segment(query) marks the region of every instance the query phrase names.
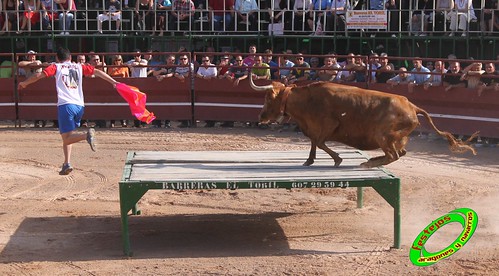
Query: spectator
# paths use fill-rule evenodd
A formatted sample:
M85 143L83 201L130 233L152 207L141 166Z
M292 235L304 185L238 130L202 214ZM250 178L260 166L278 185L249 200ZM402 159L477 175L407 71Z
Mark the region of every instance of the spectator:
M406 84L409 83L409 78L410 74L408 74L407 69L404 67L400 67L399 72L396 76L388 80L387 81L386 83L391 85L391 87L402 84Z
M123 65L123 59L121 55L115 55L112 59L112 65L116 67L110 67L108 71L109 75L114 78L118 77L121 78L128 78L129 76L129 71L128 67ZM121 120L121 123L122 127L127 127L127 123L126 120ZM115 125L115 120L111 120L110 122L110 126L112 129Z
M424 85L424 83L428 81L431 75L429 74L422 74L425 73L430 73L430 70L422 65L422 60L419 58L417 58L413 60L413 64L414 68L410 71L413 72L410 74L408 88L408 92L412 93L415 86Z
M313 25L311 26L309 25L310 19L310 15L309 11L312 6L312 1L310 0L295 0L293 8L294 18L293 24L294 24L292 30L297 31L305 31L305 32L314 30L313 29Z
M465 37L469 22L477 19L474 13L472 5L472 0L456 0L454 8L449 15L450 17L450 28L451 32L449 36L454 36L456 31L462 32L461 36Z
M233 17L234 9L234 0L208 0L208 9L209 11L208 15L210 19L210 22L213 22L213 27L215 31L227 31L231 29Z
M308 80L310 75L310 65L306 62L304 61L304 57L300 54L295 58L296 62L294 66L288 79L288 84L291 84L300 81Z
M171 17L170 12L172 9L172 2L169 0L156 0L156 30L160 29L159 30L158 36L162 36L164 35L164 31L167 24L166 18L167 18ZM152 35L155 35L155 32L153 31Z
M450 17L450 14L454 8L454 0L437 0L435 8L435 27L434 31L443 31L446 29L447 21Z
M448 63L450 64L448 72L443 76L442 81L445 88L445 91L449 91L453 88L460 87L466 87L466 82L462 80L461 79L462 72L461 71L460 63L457 61L452 60Z
M431 71L433 71L435 68L433 62L434 61L427 61L425 67L427 68Z
M253 44L249 46L249 55L244 58L243 62L246 66L251 67L253 66L255 62L254 59L255 59L257 50L256 45Z
M137 29L141 33L144 31L148 30L152 30L152 20L154 16L153 5L153 0L136 0L135 5L135 21L137 25Z
M230 74L231 74L230 79L234 81L234 86L238 85L240 81L246 79L248 76L248 66L243 63L243 59L241 55L237 55L235 59L235 64L233 64L229 70Z
M481 75L486 72L482 69L482 63L478 62L474 62L463 69L463 73L460 79L462 80L466 80L467 82L467 87L472 89L477 88L480 84Z
M376 53L371 53L369 58L370 62L368 62L370 68L371 80L372 81L374 82L377 69L381 66L381 64L379 60L379 55Z
M2 35L6 32L11 31L13 26L17 26L18 11L20 7L20 1L18 0L3 0L3 7L2 11L5 12L6 18L4 18L5 21L1 31L0 30L0 35Z
M310 67L311 69L309 73L309 80L318 80L318 73L320 65L319 58L315 57L312 57L310 60Z
M380 66L376 71L375 75L375 79L377 83L387 83L388 80L394 77L395 73L394 72L394 65L391 63L389 63L388 57L386 53L381 53L379 60L380 64Z
M426 36L426 32L428 31L428 26L433 13L434 7L434 0L418 0L416 3L415 9L412 16L411 23L411 30L415 35Z
M147 77L147 69L148 61L145 59L143 59L140 50L137 49L135 52L134 58L131 60L127 62L127 64L130 69L131 73L131 77L134 78Z
M64 35L69 35L69 31L71 28L71 24L74 18L74 14L73 14L76 10L76 5L74 1L75 0L58 0L55 2L59 4L59 9L58 9L60 12L58 18L59 16L59 28L62 32L59 34Z
M330 19L328 20L328 24L329 24L327 28L328 31L340 32L345 32L345 36L347 35L346 24L346 12L350 7L350 3L346 0L332 0L331 5L331 14L329 15Z
M187 54L181 54L179 58L180 61L178 65L179 65L175 70L174 76L178 78L183 81L189 77L194 70L194 66L193 63L190 63Z
M89 55L89 64L93 66L96 70L99 70L104 72L107 73L107 69L106 64L103 60L101 62L100 56L96 54L93 54ZM95 126L101 128L105 128L106 126L106 121L104 120L96 120L95 122ZM93 78L95 78L95 74L94 74L90 76Z
M254 62L255 62L251 71L253 79L258 79L269 80L271 79L270 72L270 67L268 64L264 63L263 64L263 60L262 56L256 56L254 60Z
M481 23L484 26L482 27L485 32L491 34L494 30L494 21L498 22L497 21L497 16L499 16L499 13L494 10L499 8L498 6L497 6L499 2L496 0L485 0L483 12L483 19Z
M160 70L160 67L157 67L163 63L161 60L161 55L159 55L159 51L155 50L153 52L149 51L145 54L144 55L144 60L145 58L148 62L147 76L150 77L156 77L157 74L153 74L157 71Z
M338 74L338 70L336 70L341 68L341 67L337 62L335 57L328 57L324 58L324 64L318 72L317 74L318 78L318 80L331 82L335 81Z
M215 65L211 63L210 57L207 55L203 55L202 58L202 63L199 67L196 74L196 77L209 80L217 77L217 73L218 73L217 69Z
M115 55L112 59L112 65L116 67L110 67L108 71L109 71L109 75L112 77L117 77L126 78L130 77L129 73L129 69L127 66L123 65L123 60L121 55Z
M285 69L282 67L288 68L292 68L295 64L289 58L289 56L285 55L287 56L281 56L279 59L279 67L281 67L278 72L279 76L280 79L285 83L287 83L288 77L289 79L291 73L291 69ZM283 52L283 54L287 54L287 52Z
M432 86L438 86L442 85L442 75L446 73L447 73L447 69L444 67L444 63L441 61L436 61L435 64L435 69L431 72L435 73L431 75L427 82L425 82L424 87L425 90Z
M57 6L57 4L53 1L55 0L41 0L40 3L42 27L45 30L52 30L52 25L54 21L58 19Z
M246 30L254 31L258 31L258 16L259 8L257 4L256 0L236 0L234 9L237 15L237 19L236 22L241 24L245 24L248 26ZM250 66L252 65L247 65Z
M499 72L496 71L494 63L490 62L486 63L485 64L485 71L486 72L481 75L480 84L478 87L478 96L481 96L482 92L486 90L490 90L494 89L495 91L499 91Z
M317 35L321 35L326 27L327 25L326 18L327 14L327 10L331 9L331 5L332 1L330 0L312 0L312 5L309 7L311 8L308 23L311 28L311 29L315 31L314 34ZM314 25L315 23L315 27L314 29Z
M194 64L189 61L189 58L187 54L183 53L179 56L180 63L179 61L179 67L176 67L175 71L174 76L182 81L182 82L191 77L191 75L194 71ZM191 126L191 122L188 120L182 120L180 125L178 127L182 128L189 127Z
M350 52L347 56L345 65L343 67L344 70L340 71L337 78L339 83L340 82L351 82L355 81L356 77L356 73L355 71L357 66L356 63L356 59L354 54Z
M31 31L32 26L33 26L40 21L40 2L37 0L25 0L22 2L22 6L24 10L24 11L21 22L20 28L17 34L21 34L22 32L27 30Z
M220 79L229 78L231 74L230 73L229 68L230 70L230 57L226 55L220 59L217 69L217 77Z
M273 0L273 7L267 11L270 17L270 22L275 24L276 23L282 23L283 27L283 31L286 30L291 30L292 24L292 11L291 13L290 8L291 7L287 6L293 2L286 0Z
M277 79L278 77L278 69L279 65L273 60L272 52L273 53L271 49L267 49L263 52L268 55L262 57L265 64L266 62L270 67L271 79Z
M99 14L97 18L98 27L98 31L101 35L103 32L102 28L102 24L104 21L108 21L112 20L115 21L116 27L116 28L115 32L118 33L120 29L121 21L121 2L117 0L107 0L106 3L105 10L103 14Z
M172 54L167 57L166 61L166 65L162 68L158 70L153 72L153 75L158 79L156 80L161 81L167 78L173 77L175 72L176 67L175 63L176 59L175 55Z
M34 75L42 72L42 63L41 61L37 59L36 52L32 50L30 50L27 55L26 60L21 61L18 63L19 69L19 75L24 76L25 76L27 80L29 78ZM46 126L46 120L35 120L34 125L35 128L44 127Z
M76 62L82 64L86 64L86 59L85 55L79 54L81 55L77 55Z
M14 76L13 67L14 69L13 62L10 60L5 60L1 62L0 67L0 78L13 78Z
M190 27L193 22L193 17L195 9L195 6L192 0L174 0L173 3L171 15L170 20L171 30L181 30L181 22L187 22Z
M396 34L400 32L399 28L400 8L400 1L398 0L388 0L385 5L385 7L388 12L388 20L389 30L391 34L392 38L397 36Z

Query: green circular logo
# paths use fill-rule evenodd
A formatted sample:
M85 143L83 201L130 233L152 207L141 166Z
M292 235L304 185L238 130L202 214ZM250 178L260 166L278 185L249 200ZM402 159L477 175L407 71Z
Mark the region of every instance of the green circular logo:
M476 212L468 208L461 208L452 211L445 215L438 218L428 225L415 239L410 250L410 259L413 264L417 266L428 266L434 264L440 260L449 257L460 249L466 244L476 230L478 219ZM449 245L449 246L438 252L427 252L424 246L429 239L438 229L451 222L458 222L463 226L463 230L456 240Z

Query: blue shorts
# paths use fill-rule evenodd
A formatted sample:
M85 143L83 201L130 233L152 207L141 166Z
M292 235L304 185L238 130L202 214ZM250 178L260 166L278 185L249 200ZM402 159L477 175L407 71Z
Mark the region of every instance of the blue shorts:
M66 104L58 106L58 120L59 130L61 134L66 133L72 131L76 129L80 126L80 121L84 113L84 107L79 105L71 104Z

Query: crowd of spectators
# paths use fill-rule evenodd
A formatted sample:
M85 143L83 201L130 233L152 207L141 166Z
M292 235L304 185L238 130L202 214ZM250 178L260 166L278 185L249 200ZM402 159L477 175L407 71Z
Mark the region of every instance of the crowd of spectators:
M220 33L235 31L248 32L266 32L271 29L277 34L286 33L290 34L347 35L347 11L353 9L387 10L388 33L395 35L405 30L412 35L425 36L434 32L442 32L450 36L458 35L467 36L470 29L488 34L499 31L499 3L495 0L415 0L411 1L391 0L352 1L348 0L270 0L264 1L246 0L72 0L2 0L0 6L0 35L16 32L18 34L39 30L52 31L58 26L57 30L62 36L74 31L93 32L102 33L106 31L116 32L129 31L139 35L147 34L162 36L168 31L185 31L202 30ZM105 21L115 22L103 28Z

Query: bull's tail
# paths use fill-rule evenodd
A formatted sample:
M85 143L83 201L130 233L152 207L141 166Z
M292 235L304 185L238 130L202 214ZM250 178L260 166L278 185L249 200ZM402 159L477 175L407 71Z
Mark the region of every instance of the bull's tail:
M475 132L471 137L464 141L456 139L451 133L444 131L440 131L434 124L430 116L426 111L415 106L417 114L421 114L427 119L429 123L436 133L443 137L447 139L451 151L461 153L468 151L471 151L476 156L476 150L471 146L469 144L472 140L478 136L479 131Z

